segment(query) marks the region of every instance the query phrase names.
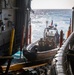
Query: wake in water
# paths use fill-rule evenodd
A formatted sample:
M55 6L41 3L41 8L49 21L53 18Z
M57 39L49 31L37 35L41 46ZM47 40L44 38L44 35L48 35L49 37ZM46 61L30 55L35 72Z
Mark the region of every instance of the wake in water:
M59 9L60 10L56 9L58 10L52 10L44 9L42 10L34 10L34 13L31 14L31 18L32 28L32 42L34 42L39 39L43 37L43 33L46 26L46 21L48 21L48 27L50 25L52 20L53 20L53 25L57 24L57 28L59 32L59 34L62 29L64 33L64 38L66 38L66 33L70 24L70 19L72 15L72 10L66 10L68 9L63 10Z

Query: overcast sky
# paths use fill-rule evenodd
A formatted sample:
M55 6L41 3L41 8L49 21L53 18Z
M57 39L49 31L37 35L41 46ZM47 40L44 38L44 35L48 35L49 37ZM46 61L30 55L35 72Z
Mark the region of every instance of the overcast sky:
M72 9L73 6L74 8L74 0L32 0L32 4L31 5L32 9Z

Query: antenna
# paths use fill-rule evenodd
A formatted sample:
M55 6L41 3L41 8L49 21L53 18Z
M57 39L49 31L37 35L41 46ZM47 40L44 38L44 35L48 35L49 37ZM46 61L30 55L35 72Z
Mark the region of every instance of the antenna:
M46 21L46 29L48 25L48 21Z

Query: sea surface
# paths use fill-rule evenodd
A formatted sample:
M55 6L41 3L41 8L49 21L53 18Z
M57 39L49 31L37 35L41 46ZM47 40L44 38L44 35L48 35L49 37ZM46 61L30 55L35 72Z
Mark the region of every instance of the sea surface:
M32 13L31 11L31 18L32 32L32 42L34 42L38 40L44 36L44 30L46 27L46 21L48 21L48 22L47 26L51 25L51 21L53 20L53 25L57 24L57 27L59 34L62 29L64 33L64 37L66 40L66 35L68 28L70 24L70 17L72 20L72 10L70 9L34 9Z

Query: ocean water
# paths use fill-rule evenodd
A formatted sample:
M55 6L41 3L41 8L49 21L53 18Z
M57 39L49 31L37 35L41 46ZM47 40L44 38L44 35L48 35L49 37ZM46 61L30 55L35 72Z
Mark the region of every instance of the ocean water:
M48 26L51 25L51 21L53 20L53 25L57 24L57 27L59 34L62 29L64 33L64 37L66 40L66 35L68 28L70 24L70 17L72 20L72 10L70 9L44 9L40 10L42 9L38 9L36 10L32 10L35 12L31 13L31 18L32 32L32 42L34 42L38 40L44 36L44 30L46 26L46 21L48 21Z

